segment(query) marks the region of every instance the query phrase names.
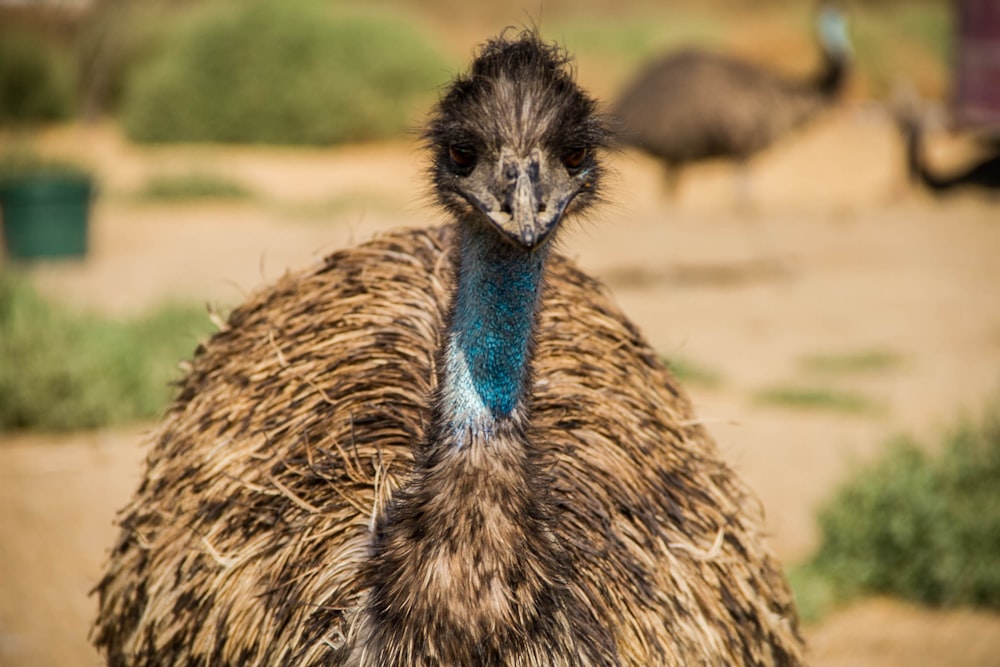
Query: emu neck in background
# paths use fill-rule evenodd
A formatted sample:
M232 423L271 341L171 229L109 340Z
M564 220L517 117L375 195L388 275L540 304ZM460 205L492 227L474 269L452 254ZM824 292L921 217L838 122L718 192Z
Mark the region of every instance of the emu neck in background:
M948 190L954 183L931 172L925 162L923 143L923 129L918 120L912 119L903 120L906 145L906 154L909 173L912 180L933 190L940 191Z
M565 555L553 538L546 480L538 453L526 436L528 392L535 322L543 280L545 249L531 253L516 249L476 222L460 228L456 256L456 291L444 334L438 374L439 387L428 431L409 483L396 494L376 528L369 572L371 587L355 649L362 665L605 665L594 648L605 635L585 610L565 590Z
M845 55L838 53L826 53L823 67L817 75L814 84L817 90L830 101L841 93L846 83L848 66Z

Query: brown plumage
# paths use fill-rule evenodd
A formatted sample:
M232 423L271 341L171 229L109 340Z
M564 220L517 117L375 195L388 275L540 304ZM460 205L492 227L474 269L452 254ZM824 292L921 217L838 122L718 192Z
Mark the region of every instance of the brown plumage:
M548 248L562 209L582 208L598 183L597 155L602 137L590 102L570 81L563 56L530 33L488 43L470 73L443 99L429 130L437 193L457 219L443 228L397 232L330 256L317 268L286 276L245 303L197 354L165 421L155 433L142 484L120 517L122 531L99 586L100 608L93 638L112 665L624 665L799 665L803 659L795 609L779 566L764 544L758 502L722 461L686 397L652 350L598 284ZM477 246L501 264L541 261L537 299L528 285L529 326L524 370L515 368L512 406L475 367L475 347L462 347L469 319L462 300L487 298L466 289L480 267L469 264ZM529 142L536 115L510 114L515 141L494 147L469 127L501 98L518 108L551 111L553 125ZM508 178L500 216L489 202L447 199L497 172ZM467 360L480 403L454 378L456 360ZM516 300L500 299L486 315L501 319ZM529 229L511 228L524 214L525 200L535 213ZM489 372L510 362L505 354L483 362ZM518 155L534 155L537 160L520 166ZM488 292L518 289L493 283Z
M824 58L822 67L814 76L804 80L792 80L748 62L730 56L688 48L667 54L647 64L626 87L616 103L615 113L621 125L620 131L624 142L643 150L662 161L673 184L681 167L698 161L721 157L745 161L806 122L831 104L843 89L849 64L849 44L843 18L832 6L822 7L818 15L818 30Z

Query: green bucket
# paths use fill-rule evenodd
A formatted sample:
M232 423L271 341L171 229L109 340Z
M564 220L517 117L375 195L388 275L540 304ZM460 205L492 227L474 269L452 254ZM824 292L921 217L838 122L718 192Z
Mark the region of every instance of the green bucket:
M93 193L93 183L88 177L73 175L41 175L20 177L0 183L0 212L2 216L4 240L8 256L14 259L30 259L52 257L78 257L86 254L88 245L88 222L90 203Z

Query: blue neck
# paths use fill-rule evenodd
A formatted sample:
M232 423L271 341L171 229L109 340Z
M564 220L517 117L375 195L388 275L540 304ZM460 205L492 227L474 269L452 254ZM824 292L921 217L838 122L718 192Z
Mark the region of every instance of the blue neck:
M459 253L457 271L457 288L451 325L448 331L443 382L443 417L454 427L476 427L507 417L512 413L527 390L529 358L546 254L544 248L530 252L517 248L501 239L492 231L477 226L459 231Z

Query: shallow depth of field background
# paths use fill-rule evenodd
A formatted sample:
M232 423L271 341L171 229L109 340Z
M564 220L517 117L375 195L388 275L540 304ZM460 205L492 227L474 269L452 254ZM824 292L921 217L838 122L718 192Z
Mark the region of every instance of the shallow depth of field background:
M80 260L20 262L0 257L0 667L101 664L86 638L96 600L88 596L117 532L112 521L138 482L148 432L163 410L182 362L230 308L286 271L307 267L331 251L399 226L437 224L443 216L428 203L417 129L443 84L470 61L477 43L509 26L533 26L574 53L578 79L599 98L611 101L648 57L685 44L731 53L794 77L807 77L820 63L812 23L814 5L804 2L548 0L544 3L389 0L361 4L329 1L122 0L24 5L0 0L0 180L29 163L87 170L96 180L88 254ZM736 200L732 164L716 160L687 169L671 197L658 162L631 149L609 156L608 204L566 232L562 249L603 281L682 380L726 458L751 484L764 504L773 547L788 567L801 607L813 665L1000 665L1000 197L968 191L937 199L909 182L891 107L901 89L922 99L929 122L928 159L943 173L976 159L983 147L949 126L953 15L949 1L857 0L845 4L856 58L845 100L750 163L747 201Z

